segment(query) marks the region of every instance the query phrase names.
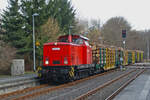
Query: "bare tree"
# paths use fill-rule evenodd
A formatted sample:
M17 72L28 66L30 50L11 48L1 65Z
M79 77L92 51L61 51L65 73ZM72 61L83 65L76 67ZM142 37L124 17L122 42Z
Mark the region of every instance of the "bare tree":
M126 29L128 33L129 30L130 32L131 27L129 23L122 17L114 17L110 19L102 26L102 31L101 29L102 33L103 38L104 36L104 41L108 41L105 43L111 45L121 46L122 40L122 35L121 33L122 29Z
M38 36L39 40L46 42L49 42L56 41L57 37L60 35L60 29L58 24L57 21L52 18L49 18L47 22L43 25L42 24L41 29L39 33L41 34Z
M87 34L87 36L90 40L90 42L92 42L93 44L93 42L98 44L102 44L103 38L102 38L100 30L96 29L90 29Z
M77 32L79 34L83 34L88 31L88 26L89 28L88 21L89 20L77 19L76 20L76 24L77 24L75 28L75 32Z
M12 60L16 55L16 49L1 41L0 42L0 66L1 64L0 69L0 74L2 75L6 74L10 74L11 64Z
M149 48L150 47L150 30L146 30L142 32L143 33L143 40L144 42L142 47L143 47L143 51L144 51L144 58L147 59L148 56L148 52L150 53L150 48ZM148 51L149 50L149 51Z
M131 31L130 30L126 39L126 46L128 49L139 50L143 50L144 42L143 37L144 37L142 33L142 32L134 30Z
M98 30L102 29L101 28L101 23L100 19L96 20L98 19L93 19L90 21L91 27L92 27Z

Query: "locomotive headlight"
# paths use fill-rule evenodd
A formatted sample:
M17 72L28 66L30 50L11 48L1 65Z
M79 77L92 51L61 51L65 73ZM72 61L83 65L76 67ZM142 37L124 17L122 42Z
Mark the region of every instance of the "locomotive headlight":
M68 64L68 61L66 57L64 59L64 64Z
M49 63L49 59L47 57L45 63L46 64L48 65Z
M46 63L48 66L49 62L50 61L45 61L45 65Z

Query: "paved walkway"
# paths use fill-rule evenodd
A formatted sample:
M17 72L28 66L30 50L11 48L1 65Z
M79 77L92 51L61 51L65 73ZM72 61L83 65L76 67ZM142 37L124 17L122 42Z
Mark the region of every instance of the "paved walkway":
M120 94L115 97L114 100L150 100L150 70L147 70L149 71L145 71L147 72L141 75L135 80L127 86L124 90L120 92Z

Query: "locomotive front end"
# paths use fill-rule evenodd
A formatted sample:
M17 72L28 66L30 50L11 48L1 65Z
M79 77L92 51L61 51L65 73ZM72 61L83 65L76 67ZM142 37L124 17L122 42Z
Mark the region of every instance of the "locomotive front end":
M90 69L94 69L95 68L91 68L92 60L92 52L90 47L88 43L88 39L78 35L67 35L59 37L58 42L45 43L43 49L43 64L41 72L41 77L47 80L52 80L61 82L62 81L67 81L79 79L83 77L85 77L85 72L87 76L91 72Z
M70 48L69 44L60 43L54 42L56 43L48 43L44 45L43 54L43 65L44 67L55 66L67 66L71 65L70 58Z
M54 80L58 80L59 77L59 80L62 78L65 78L68 74L71 69L70 66L72 65L71 58L71 54L70 50L71 48L69 44L70 43L53 42L55 43L50 43L44 44L43 53L43 70L42 74L45 78L49 78ZM63 80L65 79L61 79Z

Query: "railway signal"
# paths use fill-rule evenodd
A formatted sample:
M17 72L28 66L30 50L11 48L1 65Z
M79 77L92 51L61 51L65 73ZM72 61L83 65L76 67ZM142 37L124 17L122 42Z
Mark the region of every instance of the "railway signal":
M122 38L126 38L126 30L122 30Z

